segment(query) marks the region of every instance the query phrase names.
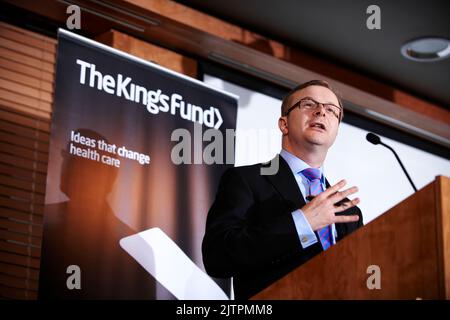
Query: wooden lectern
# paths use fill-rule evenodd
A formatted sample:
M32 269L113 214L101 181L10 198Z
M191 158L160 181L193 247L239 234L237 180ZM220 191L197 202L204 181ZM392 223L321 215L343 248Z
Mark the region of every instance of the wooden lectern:
M326 251L320 254L271 285L256 295L251 299L450 299L450 178L440 176L434 181L376 219L350 235ZM373 284L374 266L379 266L381 289L369 289L367 283Z

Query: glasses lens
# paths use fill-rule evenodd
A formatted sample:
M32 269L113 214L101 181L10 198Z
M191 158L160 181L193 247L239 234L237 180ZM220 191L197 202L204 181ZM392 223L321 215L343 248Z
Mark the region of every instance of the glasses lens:
M307 99L300 101L300 107L306 109L315 109L317 106L319 104L314 101Z
M341 109L332 104L328 104L324 105L324 106L327 113L332 114L337 117L339 118L340 110Z

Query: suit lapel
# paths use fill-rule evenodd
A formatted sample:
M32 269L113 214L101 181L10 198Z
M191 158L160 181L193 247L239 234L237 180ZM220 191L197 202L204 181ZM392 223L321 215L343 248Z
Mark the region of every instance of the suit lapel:
M293 211L304 206L306 203L300 190L293 174L286 161L280 156L278 155L270 162L279 161L279 168L276 174L272 175L267 175L265 176L283 198L286 200L290 210ZM269 161L268 166L272 165ZM262 166L267 166L267 164L263 164Z

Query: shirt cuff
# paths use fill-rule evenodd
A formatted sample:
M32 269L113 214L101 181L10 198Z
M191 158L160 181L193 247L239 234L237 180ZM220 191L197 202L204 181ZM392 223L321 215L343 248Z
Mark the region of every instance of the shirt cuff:
M310 246L318 242L318 240L311 226L304 215L304 214L299 208L291 213L294 221L295 227L301 243L303 250Z

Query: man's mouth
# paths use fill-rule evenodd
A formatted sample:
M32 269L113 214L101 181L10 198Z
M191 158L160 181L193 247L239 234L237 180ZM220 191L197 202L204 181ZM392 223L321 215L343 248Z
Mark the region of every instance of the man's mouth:
M325 131L326 131L326 127L323 123L317 122L312 122L314 123L310 123L309 127L314 128L321 129Z

